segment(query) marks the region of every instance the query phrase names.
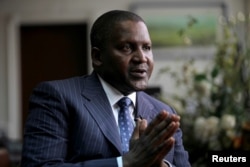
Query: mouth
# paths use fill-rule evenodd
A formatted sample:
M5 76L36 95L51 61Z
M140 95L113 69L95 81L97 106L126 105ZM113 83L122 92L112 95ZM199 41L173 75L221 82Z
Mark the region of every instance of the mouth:
M136 78L143 78L147 77L147 70L145 69L133 69L133 71L132 69L130 73L131 75L132 76Z

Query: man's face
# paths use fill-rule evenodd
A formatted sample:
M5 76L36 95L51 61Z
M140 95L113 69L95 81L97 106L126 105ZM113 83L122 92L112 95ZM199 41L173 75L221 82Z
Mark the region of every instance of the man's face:
M152 47L151 40L146 26L143 22L125 21L116 25L111 34L110 40L108 41L106 46L104 50L100 50L100 55L101 64L99 70L100 74L104 79L107 82L124 94L128 94L134 91L144 90L146 88L153 69L153 60Z

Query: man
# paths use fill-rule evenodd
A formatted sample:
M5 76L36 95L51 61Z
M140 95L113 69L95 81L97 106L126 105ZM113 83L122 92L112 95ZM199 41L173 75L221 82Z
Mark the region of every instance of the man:
M84 167L161 167L173 166L184 167L190 166L187 153L183 148L182 139L182 134L179 128L179 117L171 107L157 100L142 92L146 88L153 69L153 61L152 46L147 27L142 18L131 12L115 10L106 13L99 17L93 25L90 36L91 40L91 47L92 65L94 70L91 75L56 81L44 82L39 85L35 88L30 100L30 109L25 129L22 159L22 166L29 167L37 166ZM137 120L125 124L136 126L130 139L129 150L127 150L126 140L122 135L127 135L121 127L119 113L122 107L117 102L124 97L128 97L130 102L126 110L130 111L130 115L125 117L131 120L131 118ZM127 127L123 129L131 129Z

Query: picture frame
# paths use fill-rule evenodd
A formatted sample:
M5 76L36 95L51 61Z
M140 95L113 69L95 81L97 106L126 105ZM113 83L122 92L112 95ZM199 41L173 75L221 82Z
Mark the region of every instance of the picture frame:
M207 1L203 2L197 1L172 1L170 2L141 2L135 3L130 6L130 10L141 16L147 24L153 45L153 50L156 60L177 59L188 59L192 58L199 59L210 59L215 53L215 48L214 44L219 40L221 31L221 26L219 22L220 18L226 18L227 14L227 8L225 3L220 1L213 1L211 2Z

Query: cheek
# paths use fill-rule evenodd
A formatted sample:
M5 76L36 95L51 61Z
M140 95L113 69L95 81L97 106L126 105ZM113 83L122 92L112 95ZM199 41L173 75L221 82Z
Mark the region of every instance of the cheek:
M127 63L124 62L120 60L119 61L115 61L109 64L109 66L111 73L112 73L116 75L116 77L121 78L125 79L123 78L127 76L128 76L128 67Z
M114 62L112 62L117 64L111 64L111 68L113 66L116 66L116 70L117 69L122 72L124 73L127 72L128 68L129 70L129 59L120 57L121 58L119 58ZM124 55L123 57L125 57Z
M149 67L149 77L150 77L154 68L154 61L152 60L150 60Z

